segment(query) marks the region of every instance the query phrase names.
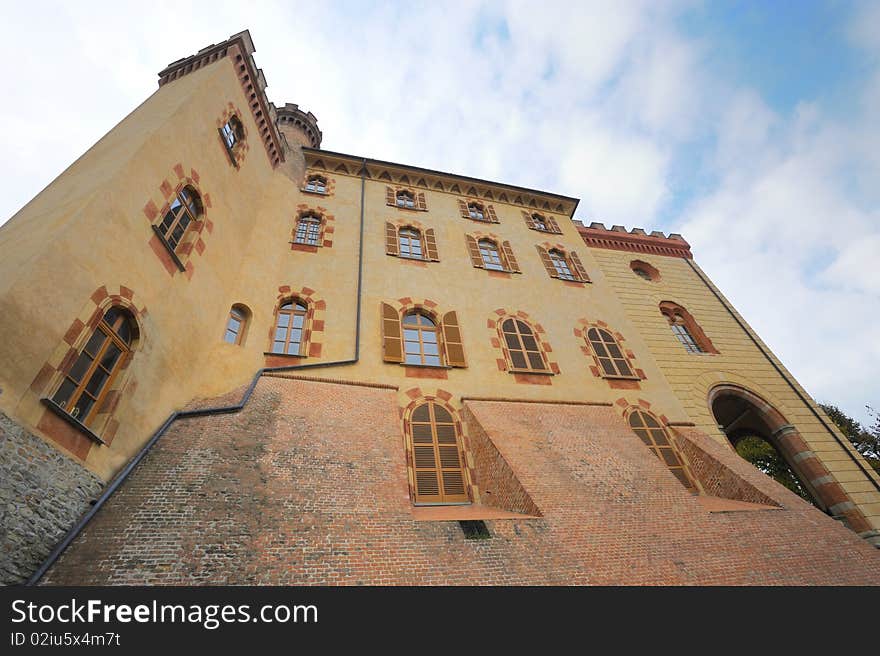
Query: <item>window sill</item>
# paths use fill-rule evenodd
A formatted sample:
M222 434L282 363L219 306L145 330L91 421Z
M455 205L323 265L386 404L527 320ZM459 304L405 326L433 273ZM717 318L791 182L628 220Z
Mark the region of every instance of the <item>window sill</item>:
M297 354L280 353L270 352L263 352L264 356L271 356L285 358L289 358L293 359L295 358L300 359L308 356Z
M641 381L642 378L635 376L606 375L601 375L601 378L608 380L622 380Z
M563 234L562 231L545 230L535 227L530 227L530 229L543 234Z
M448 370L456 368L451 366L445 365L436 365L414 364L402 362L401 361L400 366L427 369L435 369Z
M329 193L325 191L311 190L303 188L299 189L303 193L304 193L321 196L329 196Z
M151 226L154 232L159 239L159 240L166 250L179 271L183 272L186 270L184 265L166 240L160 229L153 223Z
M391 207L395 207L396 209L408 211L421 212L425 212L428 210L426 209L422 209L415 207L406 207L398 205L388 205Z
M101 438L85 425L77 419L72 416L56 403L49 398L40 398L41 403L46 406L49 410L71 426L76 429L95 442L105 446L108 445Z
M549 370L534 370L530 369L508 368L508 373L517 374L530 374L552 376L556 375L553 371Z

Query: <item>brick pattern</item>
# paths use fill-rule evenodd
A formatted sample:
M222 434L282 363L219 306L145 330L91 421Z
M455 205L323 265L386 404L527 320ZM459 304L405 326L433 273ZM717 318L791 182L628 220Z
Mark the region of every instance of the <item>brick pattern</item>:
M88 585L112 584L531 585L707 584L714 585L868 585L880 582L880 553L846 528L803 502L787 503L788 493L769 479L765 489L783 508L743 512L708 512L641 443L610 407L535 403L465 402L466 423L476 422L514 472L523 489L544 515L536 519L486 519L492 539L467 541L456 521L417 521L412 512L398 405L393 390L263 377L242 413L177 421L48 573L44 583ZM715 456L725 465L735 466L736 455L721 448Z
M181 162L172 166L172 171L158 186L156 190L143 208L143 213L151 225L158 225L169 210L171 202L180 190L189 185L199 194L202 204L202 214L188 226L177 247L174 252L185 268L184 274L189 281L195 272L195 257L202 257L206 248L206 244L215 227L209 215L209 211L212 206L211 196L200 185L200 175L194 168L190 168L188 174ZM178 268L168 253L159 236L152 232L148 244L159 259L171 277L178 272Z
M283 303L292 300L302 302L307 308L305 326L300 344L300 350L305 354L300 356L272 354L269 352L272 346L276 323L274 318L270 327L267 337L267 348L265 354L265 367L271 367L290 366L296 364L305 358L320 358L323 350L323 334L325 330L326 301L312 289L304 286L297 291L290 285L283 285L278 287L274 317L277 316L277 311Z
M657 231L647 234L642 228L634 228L628 233L623 226L615 225L609 230L601 223L594 222L588 227L579 227L578 232L586 244L592 248L606 249L639 253L692 259L690 246L680 235L673 233L667 237L661 232Z
M298 204L296 207L296 215L291 232L291 250L316 253L319 247L328 248L332 248L335 229L335 216L329 213L326 207L320 206L313 207L307 204ZM296 233L297 228L300 218L306 215L311 215L320 217L321 221L321 230L318 246L295 243Z
M409 487L410 499L416 500L415 473L413 461L413 449L410 426L410 419L416 407L426 402L431 401L445 408L453 418L461 456L465 466L465 482L470 500L479 501L479 492L474 485L476 480L473 469L473 458L469 456L470 452L459 412L451 403L452 394L442 389L437 389L434 394L425 393L420 387L407 389L404 393L411 401L405 406L400 407L398 412L401 422L401 429L405 439L407 478Z
M76 317L74 317L61 342L42 365L29 387L29 393L34 401L52 395L61 383L64 374L73 364L105 313L112 306L124 307L130 312L136 324L137 334L131 345L132 351L113 380L110 388L90 427L109 447L120 425L113 416L121 399L134 393L138 382L131 376L131 363L137 351L142 350L146 337L144 327L147 309L144 305L138 308L134 291L120 284L118 292L110 294L105 284L93 292ZM95 442L47 409L43 409L36 426L41 434L49 438L80 460L84 462Z
M487 327L491 346L502 356L496 359L496 365L499 371L509 372L513 367L507 346L502 333L502 324L506 319L511 318L521 320L530 327L540 346L548 366L553 373L558 375L560 371L558 362L551 360L552 347L546 339L546 332L543 326L532 319L526 312L504 308L499 308L494 311L495 316L487 319ZM551 385L551 378L543 374L525 374L514 372L514 377L517 383Z
M624 336L610 327L606 322L599 320L592 322L585 318L580 318L572 333L583 342L579 349L594 363L588 367L595 378L604 378L611 388L640 389L638 381L629 381L611 378L603 375L603 371L598 358L591 347L587 335L588 331L591 327L602 328L614 336L631 369L640 380L647 379L644 371L638 367L634 352L626 347Z
M242 134L236 141L232 149L233 156L238 168L242 165L249 149L249 143L247 139L248 133L246 126L242 118L244 115L236 105L230 101L227 105L222 115L215 122L218 130L222 130L223 126L234 116L239 120L241 126ZM218 132L218 141L224 153L228 152L227 146L222 134Z

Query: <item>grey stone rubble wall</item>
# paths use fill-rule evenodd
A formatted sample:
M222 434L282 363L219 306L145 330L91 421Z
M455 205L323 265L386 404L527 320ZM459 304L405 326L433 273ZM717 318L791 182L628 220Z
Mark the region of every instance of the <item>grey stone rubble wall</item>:
M100 493L103 487L101 479L38 437L32 435L0 411L0 584L6 585L22 583L36 570L57 543Z

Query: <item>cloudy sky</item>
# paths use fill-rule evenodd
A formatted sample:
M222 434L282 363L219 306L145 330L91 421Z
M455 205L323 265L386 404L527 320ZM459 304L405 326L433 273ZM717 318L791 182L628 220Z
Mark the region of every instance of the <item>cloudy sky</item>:
M293 101L317 115L326 148L548 190L582 198L577 219L684 233L704 269L801 382L819 401L832 402L865 421L864 403L880 407L880 276L872 271L880 252L880 2L625 2L369 3L235 2L30 2L4 4L4 101L0 109L5 138L0 168L0 224L7 219L156 88L156 73L169 63L247 27L255 40L257 64L267 73L269 98L277 104Z

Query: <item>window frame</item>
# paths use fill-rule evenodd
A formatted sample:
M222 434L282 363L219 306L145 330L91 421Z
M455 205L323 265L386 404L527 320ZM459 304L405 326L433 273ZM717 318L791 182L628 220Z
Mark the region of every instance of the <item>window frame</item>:
M666 429L659 420L650 413L641 408L631 407L627 412L625 418L630 429L652 453L670 472L685 489L693 494L699 494L700 488L687 463ZM637 426L632 423L635 416L641 421L641 425ZM657 433L662 434L662 442L657 442ZM674 457L675 463L671 463L667 453ZM681 470L682 476L678 475L675 470Z
M169 205L168 209L158 223L153 225L154 230L162 242L174 258L179 267L184 269L177 254L177 250L185 240L187 233L197 222L204 213L204 207L200 193L191 185L187 184L180 187L174 194L174 199ZM182 223L184 218L186 218L183 229L173 244L170 238L178 226ZM193 207L182 198L184 194L190 194ZM170 215L173 219L163 228ZM175 214L175 202L179 211Z
M459 423L454 412L433 398L427 398L415 403L407 414L405 425L407 442L412 470L412 502L414 506L468 505L472 503L463 442ZM420 494L421 478L418 472L433 472L438 495ZM456 474L460 480L461 493L446 493L449 483L444 475L445 471ZM454 446L459 464L455 467L448 467L449 458L444 456L440 449L450 449ZM419 416L419 409L427 405L427 419ZM425 466L429 449L433 466ZM439 430L441 426L446 428L443 436ZM446 417L437 413L438 407ZM447 441L451 436L452 442Z
M397 236L398 256L409 259L424 261L428 259L424 231L409 225L404 225L397 228ZM414 244L418 244L419 255L412 254ZM409 252L404 252L404 239L407 240L406 244ZM406 235L403 233L412 233Z
M585 336L588 346L598 361L600 377L607 379L617 379L642 380L636 373L635 368L619 341L609 329L591 325L587 330ZM609 362L614 370L612 373L606 372L605 361ZM623 373L618 362L623 362L630 373ZM602 356L597 349L597 343L601 345L606 354ZM620 355L614 356L608 346L615 347ZM598 339L594 340L590 333L596 333Z
M307 176L305 186L303 187L303 191L316 194L327 195L328 193L328 181L325 176L318 174L311 174ZM313 181L321 181L321 184L313 183Z
M663 301L659 307L660 311L670 328L673 335L689 355L715 355L719 353L701 327L685 308L671 301Z
M505 261L502 255L502 251L497 242L489 237L482 237L477 240L477 245L482 262L482 268L491 271L508 271ZM492 261L491 253L488 262L486 250L483 243L490 245L494 254L495 259L497 259L497 263Z
M232 114L224 121L222 126L218 130L222 142L233 166L237 168L241 165L237 156L245 142L246 137L243 123L237 114Z
M447 368L442 338L442 324L424 311L412 310L403 314L401 318L401 340L403 360L402 365L409 366L443 368ZM430 326L425 326L420 323L413 324L406 321L411 317L418 317L430 323ZM431 354L425 352L424 344L435 344L437 353ZM412 354L407 348L407 344L418 344L418 352ZM420 362L409 362L409 355L417 355ZM408 339L407 331L416 333L417 340ZM434 334L434 341L424 339L424 335ZM436 364L425 361L429 358L436 358Z
M554 373L551 367L536 329L523 320L517 317L503 317L498 324L498 328L509 372L514 373L543 374L553 375ZM542 368L534 368L528 353L537 353L541 360ZM514 350L521 354L526 366L522 367L517 366L514 360ZM524 336L533 338L535 345L535 349L528 349L523 339ZM516 338L519 348L512 348L508 339L509 334ZM512 322L516 331L508 332L505 328L508 322ZM519 328L520 323L528 329L528 334L524 335Z
M417 208L416 194L414 192L404 189L402 189L395 192L395 204L397 208L413 210ZM401 201L402 198L406 199L402 204Z
M307 301L294 297L290 297L280 302L276 309L270 340L268 355L281 356L307 357L309 320L310 308ZM291 353L287 350L292 342L291 335L296 328L300 331L296 353ZM285 336L283 340L278 339L278 330L285 330ZM280 325L282 316L290 317L284 326ZM302 321L299 327L295 325L297 316L302 316ZM281 351L275 351L277 343L284 344ZM287 309L288 304L293 308Z
M556 270L558 279L573 282L581 282L573 271L571 264L568 259L567 254L556 248L551 248L546 251L551 262Z
M292 244L307 246L319 247L323 246L323 238L324 218L312 209L299 214L294 229ZM302 226L317 226L314 230ZM314 233L314 242L310 241L310 236ZM301 228L304 240L300 240Z
M249 311L239 304L234 304L230 309L227 315L227 321L224 331L223 342L230 345L239 346L243 345L246 335L250 317ZM238 321L238 331L233 331L230 327L231 321ZM234 340L230 341L228 337L231 332L234 336Z

